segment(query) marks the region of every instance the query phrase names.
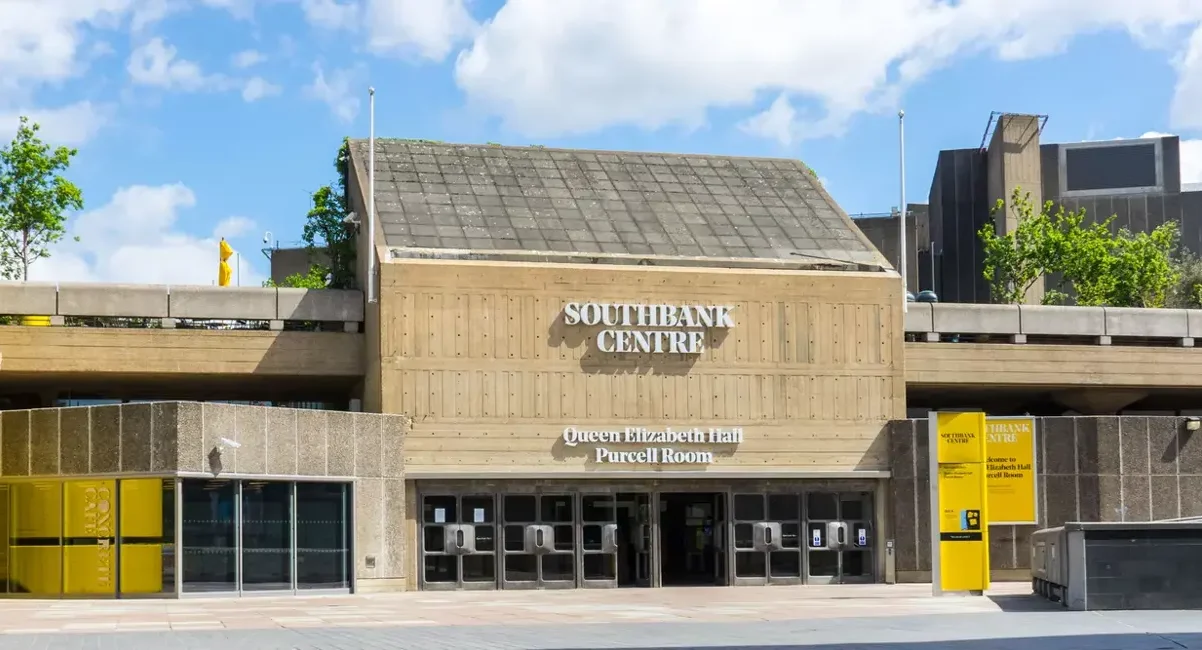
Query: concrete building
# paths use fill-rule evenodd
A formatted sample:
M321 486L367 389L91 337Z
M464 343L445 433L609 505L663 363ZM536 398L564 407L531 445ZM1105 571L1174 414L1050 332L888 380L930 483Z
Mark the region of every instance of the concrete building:
M1041 493L1037 524L998 526L993 565L997 578L1023 578L1025 534L1068 517L1135 518L1169 514L1169 483L1179 490L1173 514L1202 514L1187 492L1199 476L1185 410L1197 403L1202 312L940 303L903 306L900 276L799 162L784 160L456 145L378 139L375 249L360 236L360 285L375 291L0 283L0 451L0 483L7 594L113 596L408 589L504 589L844 583L923 579L925 464L913 417L934 408L977 408L994 415L1035 415ZM366 215L366 142L352 141L348 193L353 211ZM1158 418L1119 415L1132 408L1170 412ZM50 327L22 325L26 316L49 316ZM1133 449L1114 464L1116 444Z
M1084 208L1089 219L1100 220L1115 216L1113 227L1145 233L1170 220L1178 223L1182 236L1181 245L1194 253L1202 252L1202 189L1181 185L1179 139L1175 135L1158 138L1066 143L1045 143L1040 140L1046 116L995 113L980 147L940 151L929 194L930 238L919 237L918 249L934 250L935 289L943 302L990 303L989 287L983 275L983 251L977 232L986 224L995 223L1005 233L1016 224L1012 211L994 214L993 208L999 199L1008 200L1016 187L1028 192L1036 206L1048 200L1069 210ZM1028 296L1028 302L1037 303L1044 293L1042 284L1035 285Z

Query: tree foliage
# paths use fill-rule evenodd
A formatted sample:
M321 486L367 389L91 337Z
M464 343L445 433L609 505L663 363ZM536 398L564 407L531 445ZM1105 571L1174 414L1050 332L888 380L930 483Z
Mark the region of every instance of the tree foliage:
M1043 300L1044 304L1071 302L1085 306L1163 307L1174 294L1182 272L1176 257L1179 234L1175 223L1169 222L1150 232L1134 234L1126 229L1112 230L1113 217L1094 223L1087 223L1085 210L1068 211L1047 201L1038 212L1027 194L1016 188L1009 205L1016 218L1016 226L1012 232L998 234L994 224L988 224L979 231L985 254L984 270L995 301L1007 303L1021 303L1032 286L1042 277L1048 281ZM999 201L994 213L1007 209L1005 202Z
M60 174L68 168L77 150L65 147L52 148L36 135L40 126L22 115L16 135L10 145L0 148L0 276L6 279L27 280L30 265L38 259L49 257L49 246L61 240L66 231L66 211L83 209L83 197L80 189Z
M349 211L347 193L349 166L349 141L345 139L338 151L334 165L338 175L336 184L319 187L312 195L312 206L308 212L301 238L309 251L311 267L309 273L301 277L306 279L329 277L328 288L346 289L356 287L355 261L356 257L355 232L345 221ZM322 252L329 265L318 261Z
M270 279L264 281L263 286L268 287L301 288L306 289L320 289L329 288L330 276L327 268L320 265L311 265L307 273L295 273L288 276L279 285Z

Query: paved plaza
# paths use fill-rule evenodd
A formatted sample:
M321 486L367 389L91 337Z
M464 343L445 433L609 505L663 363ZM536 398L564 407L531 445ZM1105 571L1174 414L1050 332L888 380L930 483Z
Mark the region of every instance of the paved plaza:
M407 593L363 596L287 598L197 599L177 601L0 601L0 649L59 648L274 650L380 649L545 650L706 648L728 650L740 648L787 649L956 650L1172 650L1202 648L1202 614L1186 612L1124 612L1103 614L1065 611L1028 595L1026 585L1003 586L986 597L950 596L932 599L927 585L881 586L860 586L498 592Z

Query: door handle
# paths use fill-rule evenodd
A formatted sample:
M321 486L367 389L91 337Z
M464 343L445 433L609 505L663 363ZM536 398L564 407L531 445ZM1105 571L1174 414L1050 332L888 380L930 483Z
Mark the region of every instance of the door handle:
M457 548L462 549L464 546L465 541L464 534L462 530L456 530L456 540Z
M770 546L773 542L772 535L772 527L766 527L764 531L765 533L765 543Z
M544 530L539 529L535 531L535 535L536 547L542 549L544 545Z
M837 530L837 541L838 545L842 546L846 544L845 535L845 529L841 525Z

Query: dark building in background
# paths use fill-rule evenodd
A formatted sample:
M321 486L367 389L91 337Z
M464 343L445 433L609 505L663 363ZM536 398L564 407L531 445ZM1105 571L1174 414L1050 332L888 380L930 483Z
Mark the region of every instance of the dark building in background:
M916 240L916 256L925 248L934 258L935 290L943 302L990 303L989 285L983 274L983 251L977 232L987 224L996 224L1004 234L1017 226L1012 211L994 213L993 207L999 199L1008 199L1016 187L1028 192L1036 206L1049 200L1070 210L1085 208L1088 221L1104 220L1114 214L1113 229L1126 228L1134 232L1148 232L1170 220L1178 223L1183 248L1202 254L1202 191L1181 185L1179 137L1171 137L1054 144L1041 144L1040 136L1046 117L1030 115L1003 114L992 117L984 146L971 149L946 150L939 153L929 195L929 240ZM1045 290L1039 283L1028 293L1027 302L1038 302Z
M910 203L907 207L907 280L906 287L909 292L917 294L921 290L932 288L932 276L934 269L930 252L930 245L928 205ZM894 209L893 213L851 215L856 226L887 259L894 268L900 270L898 250L900 241L899 220L899 213Z

